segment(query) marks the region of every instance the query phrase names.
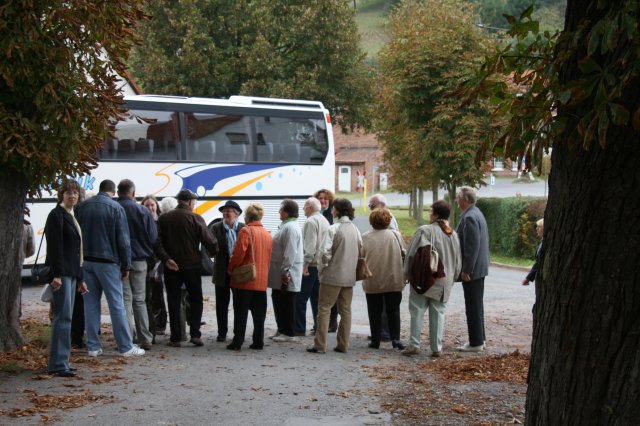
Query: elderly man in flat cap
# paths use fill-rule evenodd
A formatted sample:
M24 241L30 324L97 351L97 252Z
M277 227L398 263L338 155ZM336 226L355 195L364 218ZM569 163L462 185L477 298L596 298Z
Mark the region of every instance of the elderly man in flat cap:
M222 214L222 219L214 222L209 227L219 244L219 249L215 259L212 280L215 285L216 308L216 312L218 331L217 342L225 342L228 330L228 312L231 299L230 277L227 271L230 257L233 252L238 233L245 224L239 221L239 217L242 212L242 210L236 202L230 200L218 209Z
M184 284L188 293L190 305L190 342L196 346L203 346L200 330L203 306L201 275L201 253L199 247L201 243L212 257L218 253L218 243L207 227L203 218L193 211L197 200L197 195L188 189L182 189L177 195L178 205L175 209L160 216L158 220L158 237L155 247L155 254L164 265L164 275L169 309L171 334L169 346L181 347L182 334L180 324L181 286Z

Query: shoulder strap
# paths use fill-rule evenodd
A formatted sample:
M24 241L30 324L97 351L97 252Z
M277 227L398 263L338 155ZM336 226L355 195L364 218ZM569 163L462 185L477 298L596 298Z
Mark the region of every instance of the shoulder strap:
M249 234L250 241L251 253L252 259L251 259L254 264L255 262L254 251L253 244L251 228L247 226L247 230Z
M34 259L34 264L36 264L39 256L39 254L42 244L45 234L44 230L43 232L40 243L39 244L35 260Z
M390 230L394 236L398 244L401 254L403 253L403 248L400 240L401 236L399 236L392 230ZM399 234L399 231L398 232Z

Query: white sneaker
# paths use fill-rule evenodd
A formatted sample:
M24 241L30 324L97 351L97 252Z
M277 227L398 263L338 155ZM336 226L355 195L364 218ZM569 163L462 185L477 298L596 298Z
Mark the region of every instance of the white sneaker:
M298 342L299 340L297 337L293 336L289 336L281 334L282 335L275 336L273 337L273 341L276 342Z
M100 349L93 351L90 350L87 352L88 356L93 357L97 357L103 354L103 352L101 348Z
M278 330L274 335L269 336L269 339L273 339L272 340L277 337L281 336L281 334Z
M141 356L145 354L145 350L141 348L134 344L130 350L120 354L124 357Z
M483 345L475 346L470 346L469 344L465 344L465 345L455 348L459 351L464 352L480 352L484 351L484 343Z

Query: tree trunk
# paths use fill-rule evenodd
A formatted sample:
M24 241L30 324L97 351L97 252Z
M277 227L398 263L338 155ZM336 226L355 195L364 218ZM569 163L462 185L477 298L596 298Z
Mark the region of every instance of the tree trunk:
M567 147L568 132L555 143L549 185L549 197L545 214L544 259L536 281L536 301L534 312L532 351L526 407L526 425L590 424L605 425L638 424L640 417L640 253L640 198L636 195L640 184L640 139L630 126L609 132L606 150L600 147L597 138L588 152L580 146ZM596 0L584 3L568 0L566 26L569 31L575 30L577 21L596 24L604 12L595 10ZM637 108L638 86L636 81L623 96L620 102L632 111ZM570 81L578 76L577 61L573 59L561 74L562 81ZM558 117L583 116L587 109L558 110ZM622 50L636 48L630 45L617 47ZM620 7L619 3L604 3L611 7ZM608 63L601 63L603 70Z
M439 200L439 189L440 183L439 179L434 179L431 186L432 192L432 203L434 203Z
M22 249L23 209L25 204L27 183L24 176L15 174L4 174L0 180L0 197L3 207L0 211L0 227L3 231L0 235L0 245L3 249L4 254L0 257L0 352L6 352L14 350L23 344L23 340L19 330L18 314L19 310L18 301L18 296L20 289L20 272L23 265L19 265L19 254Z
M415 218L415 214L416 196L416 188L412 187L410 194L409 213L409 217L411 218Z
M416 213L416 222L418 227L423 225L424 223L423 211L424 205L424 191L422 188L418 188L418 195Z

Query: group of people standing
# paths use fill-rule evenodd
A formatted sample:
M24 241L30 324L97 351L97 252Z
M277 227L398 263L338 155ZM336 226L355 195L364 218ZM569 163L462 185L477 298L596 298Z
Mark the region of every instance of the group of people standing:
M393 346L409 356L419 351L423 317L429 309L430 345L434 357L441 353L445 308L454 280L463 280L470 342L460 350L476 351L484 349L483 282L488 270L488 235L485 219L475 205L475 189L462 187L456 200L463 212L457 232L447 225L451 207L444 201L435 202L430 213L431 224L418 228L407 250L392 213L387 209L383 195L371 196L369 221L373 229L361 235L354 223L354 209L348 199L335 199L330 190L322 189L306 200L302 209L307 219L302 228L298 225L299 205L289 198L280 203L280 226L271 234L263 226L264 207L256 202L248 205L244 212L244 224L239 219L244 211L231 199L219 208L222 218L208 226L194 210L198 195L185 188L176 195L177 206L163 208L153 196L146 196L141 204L136 203L135 184L127 178L118 184L118 201L114 181L101 181L99 194L78 204L83 192L76 181L66 180L58 187L58 205L49 215L45 228L48 250L45 264L51 266L54 314L48 372L66 377L76 374L69 364L74 300L78 292L84 300L83 316L89 357L103 354L99 337L101 295L105 293L118 350L124 356L142 356L164 328L162 313L164 305L162 283L166 288L170 330L169 346L180 347L185 339L183 306L186 294L190 341L194 346L203 346L200 330L203 306L201 275L202 250L215 260L212 279L215 286L218 343L227 341L229 305L233 299L234 321L232 338L226 349L238 351L243 347L249 311L254 322L251 349L262 350L269 287L278 331L271 337L274 342L293 342L307 333L307 304L311 302L314 342L307 352L326 353L328 332L337 331L336 352L348 352L351 327L351 305L359 260L364 258L373 274L363 281L371 330L370 348L379 348L383 331L387 329ZM408 348L400 340L400 304L406 280L411 278L411 266L424 245L438 252L442 271L423 295L410 289L411 336ZM250 278L239 279L238 268L251 270Z

